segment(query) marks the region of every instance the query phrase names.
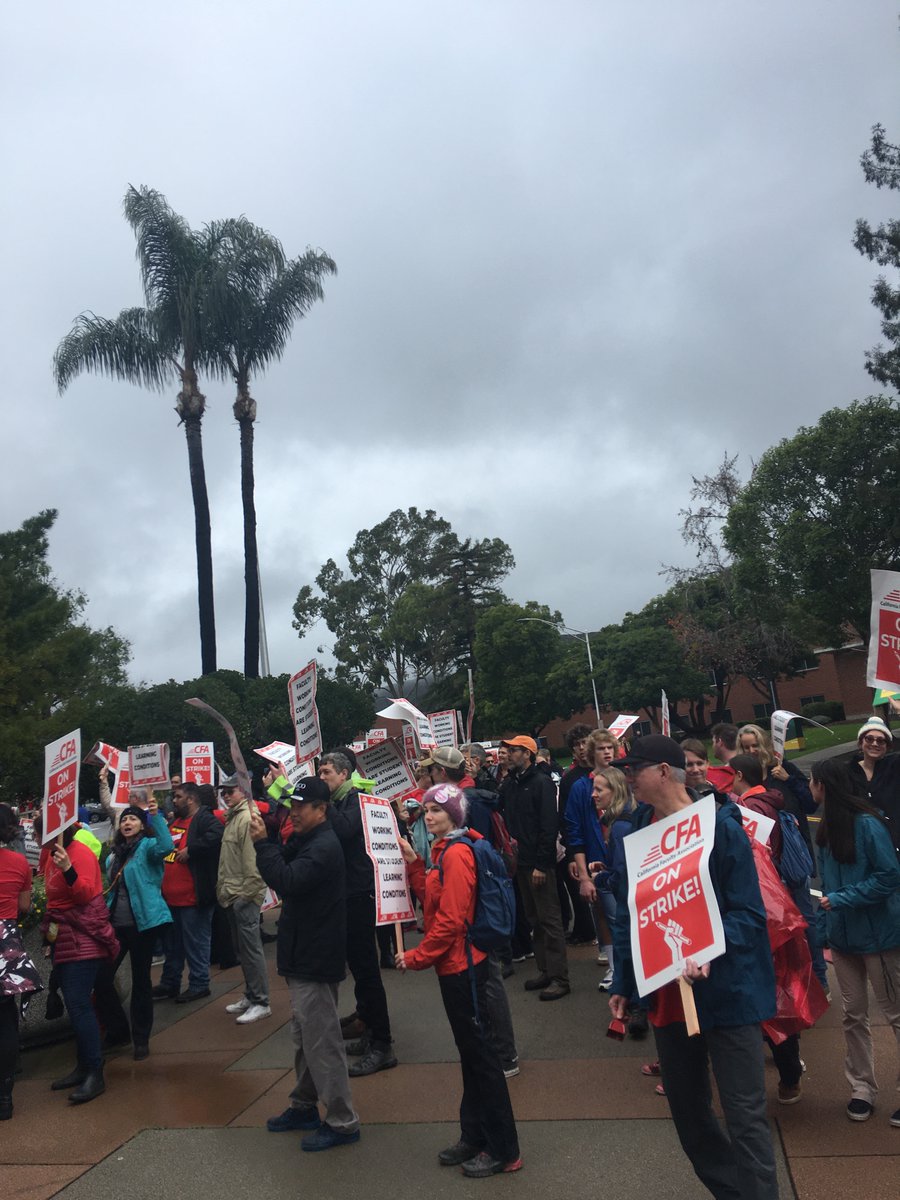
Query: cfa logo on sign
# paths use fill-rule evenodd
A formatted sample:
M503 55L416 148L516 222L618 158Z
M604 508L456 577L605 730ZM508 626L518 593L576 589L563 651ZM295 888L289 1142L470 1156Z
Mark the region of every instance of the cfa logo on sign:
M660 840L660 846L663 854L667 855L688 845L701 836L701 825L699 815L695 814L686 820L679 822L665 831Z

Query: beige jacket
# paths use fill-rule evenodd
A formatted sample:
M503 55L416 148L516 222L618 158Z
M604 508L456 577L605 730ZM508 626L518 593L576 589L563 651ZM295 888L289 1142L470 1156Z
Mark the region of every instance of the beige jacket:
M250 813L248 801L244 799L228 810L221 848L217 881L217 898L222 907L231 907L236 899L243 899L261 905L266 892L266 886L257 869L254 845L249 835Z

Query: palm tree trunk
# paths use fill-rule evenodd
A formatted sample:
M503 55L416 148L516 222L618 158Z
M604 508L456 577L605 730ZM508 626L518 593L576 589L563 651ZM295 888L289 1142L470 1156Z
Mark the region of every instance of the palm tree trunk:
M203 675L214 673L217 667L210 515L202 448L202 408L199 412L183 413L182 418L184 424L188 451L191 488L195 519L195 539L197 559L198 595L201 654L201 671Z
M241 405L241 415L237 417L240 434L241 468L241 493L242 497L245 570L244 674L246 678L259 678L260 612L258 559L254 489L254 467L253 456L255 404L251 400L249 405ZM237 414L238 403L234 406Z

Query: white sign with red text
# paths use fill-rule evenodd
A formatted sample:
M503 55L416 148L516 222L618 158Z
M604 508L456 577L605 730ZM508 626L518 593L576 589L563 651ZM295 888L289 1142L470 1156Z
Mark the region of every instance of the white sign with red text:
M214 744L210 742L193 742L191 743L182 743L181 757L182 769L182 781L200 785L206 784L215 785L215 771Z
M84 758L84 765L91 765L106 766L114 773L118 771L121 752L110 744L98 740Z
M169 765L170 750L167 743L129 746L128 751L128 769L130 773L132 788L147 788L170 785Z
M738 803L737 806L741 814L744 827L749 836L763 845L768 846L771 833L775 825L774 819L745 807Z
M872 601L870 624L870 637L867 670L867 685L890 692L900 687L900 572L877 570L871 570Z
M110 801L113 807L126 807L130 802L131 783L127 757L122 753L119 760L119 767L115 774L115 782L111 792Z
M387 708L378 712L377 716L405 721L413 726L416 732L419 743L422 748L432 748L436 745L428 717L409 701L404 698L399 698L391 701Z
M699 967L726 952L723 924L709 874L709 861L715 835L716 808L714 799L710 796L626 836L623 842L629 881L628 899L633 963L638 993L643 997L681 976L686 958L691 958Z
M387 740L388 734L386 729L382 727L373 727L366 732L366 745L370 746Z
M456 711L451 709L429 714L428 719L435 743L439 746L451 746L456 747L458 743Z
M608 727L608 732L618 739L623 738L628 729L640 718L636 715L620 714Z
M374 779L377 792L389 798L399 797L415 785L415 780L395 739L389 739L373 747L369 747L358 756L359 769L366 779Z
M403 734L403 749L408 763L418 763L420 756L414 732L409 726L405 726Z
M291 677L288 684L291 714L295 730L296 743L295 747L297 763L307 763L322 753L323 747L317 707L315 701L317 681L316 661L312 660L303 668Z
M407 882L406 865L399 844L399 834L395 816L389 800L375 795L359 795L366 851L373 864L375 880L376 923L381 925L413 919L414 913Z
M78 810L79 775L81 754L81 735L80 728L45 746L45 766L42 811L43 824L42 845L54 839L77 820Z
M311 776L314 772L312 761L298 763L294 747L287 743L279 741L274 741L263 748L255 748L254 753L258 754L274 765L288 780L291 786L295 786L299 779Z

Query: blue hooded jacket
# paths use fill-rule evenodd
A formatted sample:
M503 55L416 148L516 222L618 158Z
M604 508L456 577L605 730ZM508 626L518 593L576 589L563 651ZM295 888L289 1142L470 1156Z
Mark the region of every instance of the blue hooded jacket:
M819 850L819 862L824 894L829 898L830 910L818 909L817 927L820 943L849 954L876 954L900 946L900 869L889 830L879 819L862 813L855 821L854 832L856 859L854 863L837 863L827 846Z

